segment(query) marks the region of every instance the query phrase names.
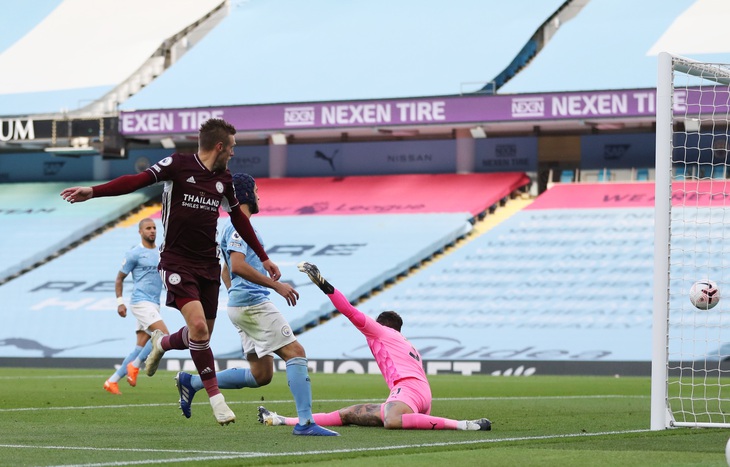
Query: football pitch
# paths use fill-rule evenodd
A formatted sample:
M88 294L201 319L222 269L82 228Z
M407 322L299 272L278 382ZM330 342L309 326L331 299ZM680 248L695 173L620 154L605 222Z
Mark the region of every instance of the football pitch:
M458 419L489 418L494 424L491 432L444 431L390 431L380 428L338 427L341 437L294 437L290 427L266 427L257 422L257 408L260 404L283 415L296 415L284 374L278 372L269 386L257 389L223 390L229 404L237 416L237 423L222 427L215 422L205 393L198 393L193 403L193 416L189 420L180 415L172 372L159 371L152 379L141 374L136 389L120 381L121 396L106 393L101 386L112 371L89 370L0 368L0 465L27 466L210 465L218 466L307 464L318 465L415 465L580 466L593 465L608 466L727 465L724 452L730 430L685 428L650 432L650 378L624 377L566 377L544 376L514 377L444 375L430 376L434 398L432 415ZM312 378L315 412L332 411L351 404L383 401L388 392L381 376L346 374L314 374Z

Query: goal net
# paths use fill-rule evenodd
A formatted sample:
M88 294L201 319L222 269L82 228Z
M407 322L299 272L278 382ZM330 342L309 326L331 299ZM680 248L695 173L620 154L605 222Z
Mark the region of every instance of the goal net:
M728 153L730 146L730 65L699 62L663 53L659 57L657 94L655 244L651 406L651 429L658 430L673 427L730 427L730 200ZM695 282L709 280L716 282L721 295L719 303L713 309L701 310L692 305L688 293Z

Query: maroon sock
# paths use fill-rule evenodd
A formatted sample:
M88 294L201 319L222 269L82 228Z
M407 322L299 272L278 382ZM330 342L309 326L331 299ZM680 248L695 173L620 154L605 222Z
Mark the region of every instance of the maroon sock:
M176 332L168 336L164 336L161 341L161 345L164 351L175 349L176 350L183 350L189 348L188 342L188 327L184 326Z
M209 340L201 341L190 340L190 354L192 359L201 378L203 384L209 397L213 396L220 393L215 370L215 361L212 351L209 346Z

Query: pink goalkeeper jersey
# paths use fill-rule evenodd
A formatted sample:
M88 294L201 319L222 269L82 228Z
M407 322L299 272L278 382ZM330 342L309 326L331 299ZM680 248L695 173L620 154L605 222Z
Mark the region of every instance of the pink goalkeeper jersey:
M421 356L415 348L400 332L378 323L372 318L364 314L351 305L345 296L336 289L333 294L328 296L338 311L345 315L366 338L369 347L389 388L392 389L398 381L407 378L414 378L429 384L423 368Z

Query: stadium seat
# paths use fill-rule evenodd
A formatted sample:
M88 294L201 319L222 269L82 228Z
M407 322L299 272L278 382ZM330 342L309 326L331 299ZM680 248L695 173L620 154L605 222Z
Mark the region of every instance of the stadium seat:
M673 177L677 180L685 180L686 174L686 170L684 166L679 166L675 168L675 177Z
M648 168L642 168L637 170L636 175L636 180L639 181L648 181L649 179L649 172Z
M598 173L598 181L600 182L609 181L611 177L611 172L607 169L600 169Z
M563 183L569 183L573 182L574 178L574 171L572 170L562 170L560 178L560 182Z
M134 209L158 194L160 187L154 186L123 196L102 198L93 203L70 204L57 195L69 184L65 182L40 182L38 183L22 183L0 184L0 206L4 215L0 227L0 235L7 245L23 245L17 248L8 247L3 250L3 260L0 264L0 280L4 280L56 254L61 250Z
M377 314L379 310L395 308L415 335L422 336L417 342L429 342L429 356L454 349L450 357L455 359L464 346L473 345L488 332L490 345L479 358L475 352L465 360L511 355L517 352L527 353L539 345L554 346L557 342L539 326L522 328L525 321L566 324L569 329L577 322L585 324L575 335L592 336L580 342L570 339L560 342L567 348L583 344L595 348L614 348L648 361L651 349L639 342L624 339L624 332L639 333L646 339L651 333L649 328L636 326L616 331L601 328L607 303L617 304L616 310L632 309L637 299L643 307L651 307L652 296L642 291L652 270L654 205L650 200L655 188L649 184L605 183L599 187L590 183L557 183L526 208L516 212L483 234L475 233L471 240L433 263L363 302L360 309ZM346 348L356 338L358 330L343 327L344 317L340 316L302 334L301 341L310 359L323 358L333 354L331 349ZM575 284L599 279L600 288L574 294ZM440 343L426 336L458 336L461 344ZM350 259L343 268L328 275L345 278L352 263ZM621 267L606 268L595 262L609 260ZM453 291L465 283L464 293L457 298ZM616 313L611 319L625 319L626 315ZM496 322L500 323L496 331L486 331ZM515 316L516 309L525 316ZM563 314L570 309L569 318Z

